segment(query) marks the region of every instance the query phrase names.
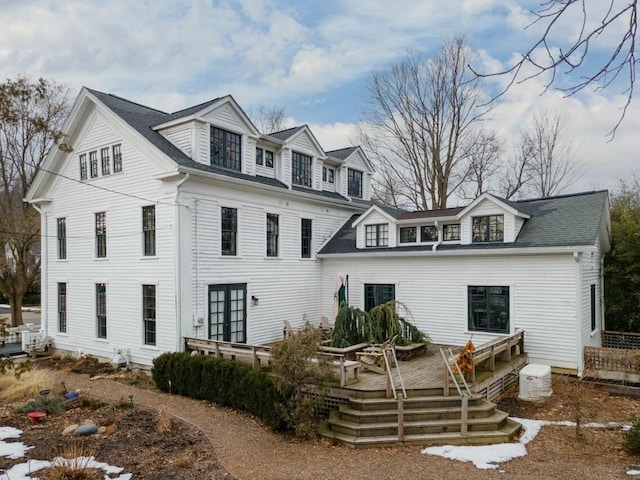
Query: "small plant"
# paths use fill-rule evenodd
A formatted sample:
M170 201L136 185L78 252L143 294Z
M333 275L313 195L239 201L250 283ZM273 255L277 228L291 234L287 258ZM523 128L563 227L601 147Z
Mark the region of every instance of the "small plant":
M93 453L85 447L83 443L76 440L73 444L66 446L63 450L60 455L53 459L51 467L44 472L46 480L90 480L95 478L96 468L91 466L94 459Z
M630 454L640 454L640 417L634 414L630 416L631 427L624 435L623 442L622 446L625 451Z
M49 414L61 414L66 411L64 399L56 396L52 396L47 399L46 403L40 398L31 399L21 406L16 409L22 413L27 413L37 411L47 412Z
M331 339L331 346L341 348L360 343L369 342L372 336L370 327L371 327L369 315L364 311L356 307L350 306L344 300L341 304L337 314Z
M174 459L173 464L176 468L187 469L185 468L190 468L198 461L198 457L196 453L192 450L187 450L178 456Z

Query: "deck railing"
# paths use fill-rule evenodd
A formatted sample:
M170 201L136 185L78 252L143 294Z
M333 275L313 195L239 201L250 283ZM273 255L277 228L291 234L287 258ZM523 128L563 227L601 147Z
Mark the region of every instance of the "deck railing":
M598 347L584 347L584 376L610 380L626 381L636 383L640 382L640 351L632 349L625 349Z
M477 347L473 354L473 365L472 370L469 375L469 379L472 383L476 381L476 369L480 366L484 369L492 371L496 370L496 361L500 360L510 362L513 355L520 355L524 353L524 330L517 330L514 334L507 337L496 339Z
M640 333L628 332L608 331L602 331L602 347L608 348L625 349L640 349Z

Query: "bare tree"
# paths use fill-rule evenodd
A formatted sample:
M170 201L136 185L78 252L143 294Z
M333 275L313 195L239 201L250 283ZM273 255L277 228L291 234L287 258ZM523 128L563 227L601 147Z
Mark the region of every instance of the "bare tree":
M476 73L481 76L510 75L510 80L500 96L513 85L547 73L551 74L545 85L545 90L560 83L559 74L578 73L578 79L571 85L558 88L569 96L593 85L596 90L608 88L623 75L623 93L627 96L620 118L609 134L612 138L623 119L633 97L636 75L635 43L637 27L637 0L588 1L584 0L544 0L537 11L533 12L534 20L527 28L542 25L542 33L538 39L513 66L505 70L488 74ZM602 56L595 50L599 41L610 52ZM567 22L580 27L568 29ZM594 60L595 67L590 63L588 59ZM577 32L572 37L571 31ZM574 14L578 20L573 20Z
M543 198L562 192L580 178L584 172L583 164L575 156L572 140L566 136L565 127L565 121L560 115L552 115L543 111L542 113L534 115L531 128L522 135L519 146L521 151L523 167L527 173L532 193Z
M492 181L501 170L501 156L503 152L503 145L501 141L494 132L480 130L471 144L471 149L466 156L468 159L468 176L467 181L461 186L462 198L474 199L485 191L489 191Z
M362 134L362 145L376 165L381 181L376 187L378 198L393 197L392 205L408 205L418 209L445 208L449 198L467 179L469 171L467 157L478 137L475 133L481 113L479 107L483 101L478 81L466 67L470 60L471 52L464 38L459 37L444 43L438 55L426 61L414 54L409 54L405 60L387 70L372 73L369 88L369 106L364 113L369 127Z
M269 107L262 105L256 111L252 111L248 114L256 126L261 133L266 134L276 132L282 130L285 118L285 108L273 106Z
M21 301L39 275L40 259L36 252L39 241L40 221L37 212L23 201L38 168L52 145L57 144L64 149L69 149L62 143L63 135L60 129L69 109L67 88L48 80L40 79L34 82L25 77L19 77L14 80L8 79L0 85L0 293L10 302L12 322L14 326L22 323Z
M510 199L518 194L531 181L531 174L528 163L529 157L527 153L522 151L522 144L519 149L510 161L505 162L500 178L500 182L496 193L506 199Z

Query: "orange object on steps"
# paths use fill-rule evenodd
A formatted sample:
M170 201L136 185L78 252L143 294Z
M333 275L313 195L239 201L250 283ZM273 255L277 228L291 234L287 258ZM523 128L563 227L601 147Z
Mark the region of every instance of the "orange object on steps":
M473 352L476 350L471 337L467 343L463 347L459 353L456 357L457 368L454 364L453 368L454 373L458 373L470 372L473 370L474 364ZM457 366L461 370L459 372Z

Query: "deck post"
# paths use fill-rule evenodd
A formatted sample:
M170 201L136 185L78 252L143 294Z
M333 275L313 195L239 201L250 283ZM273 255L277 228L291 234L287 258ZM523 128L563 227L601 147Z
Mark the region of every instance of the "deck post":
M346 386L347 382L347 376L346 371L344 367L344 356L340 355L339 359L340 379L340 386L342 387Z
M404 400L402 395L398 395L398 438L400 442L404 442Z
M259 367L258 359L257 355L256 348L253 344L251 347L252 355L252 368L256 371Z
M445 365L444 377L443 396L449 396L450 385L449 381L450 382L448 370Z
M468 405L469 397L465 393L462 397L461 421L461 434L463 437L467 437L468 425Z
M216 358L221 358L220 350L219 348L219 344L216 340L214 343L215 347L215 350Z

